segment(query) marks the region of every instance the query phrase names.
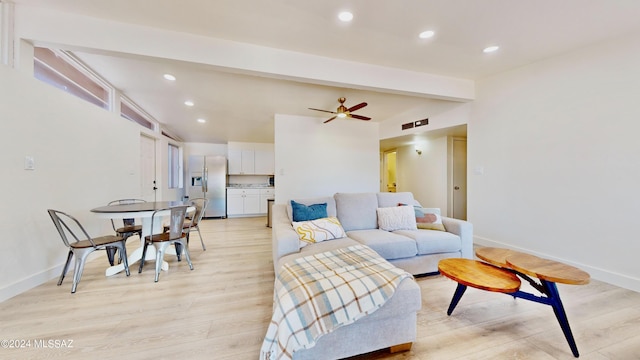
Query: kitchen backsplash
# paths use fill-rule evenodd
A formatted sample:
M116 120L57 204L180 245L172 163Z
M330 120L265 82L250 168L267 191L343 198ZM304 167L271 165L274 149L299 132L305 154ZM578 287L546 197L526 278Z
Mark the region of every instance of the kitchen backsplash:
M269 176L263 175L228 175L227 180L227 187L269 187Z

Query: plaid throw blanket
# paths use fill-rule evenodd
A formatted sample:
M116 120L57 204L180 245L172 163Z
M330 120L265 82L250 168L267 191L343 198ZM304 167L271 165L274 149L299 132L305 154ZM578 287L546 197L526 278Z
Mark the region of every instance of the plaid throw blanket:
M299 258L292 262L285 264L277 275L274 292L274 313L262 346L260 360L291 359L296 350L313 347L320 336L327 334L341 326L349 324L380 308L393 294L401 280L412 275L392 265L367 246L358 245Z

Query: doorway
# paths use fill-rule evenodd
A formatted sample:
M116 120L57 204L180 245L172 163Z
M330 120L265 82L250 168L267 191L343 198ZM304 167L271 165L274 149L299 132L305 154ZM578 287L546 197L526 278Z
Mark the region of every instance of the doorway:
M396 192L397 188L397 154L396 150L384 152L383 160L383 186L381 191L386 192Z
M140 190L141 198L147 201L156 201L157 184L156 183L156 140L147 136L143 135L140 138L140 167L141 171L140 178Z
M467 220L467 140L462 138L453 138L452 145L452 157L453 161L452 168L452 217L461 220Z

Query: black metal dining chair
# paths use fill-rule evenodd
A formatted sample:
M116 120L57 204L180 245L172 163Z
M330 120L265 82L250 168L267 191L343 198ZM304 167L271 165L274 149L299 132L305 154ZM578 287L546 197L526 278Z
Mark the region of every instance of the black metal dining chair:
M68 270L69 265L73 256L76 255L73 282L71 293L75 293L81 278L86 260L89 254L97 250L105 250L111 247L120 251L121 257L127 276L131 275L130 274L126 252L125 239L119 236L113 235L109 235L98 237L91 237L77 219L70 215L58 210L48 209L48 212L64 244L69 250L68 256L57 285L61 285Z
M167 247L173 244L176 245L176 252L183 251L187 260L190 269L193 270L193 266L190 257L190 255L186 240L189 229L184 230L185 217L189 206L186 205L172 207L157 210L152 214L151 223L153 229L155 221L161 223L168 210L170 221L168 231L158 234L152 234L145 237L143 252L140 262L139 273L141 273L145 262L146 254L149 245L153 245L157 247L156 252L155 277L155 282L158 282L164 256Z

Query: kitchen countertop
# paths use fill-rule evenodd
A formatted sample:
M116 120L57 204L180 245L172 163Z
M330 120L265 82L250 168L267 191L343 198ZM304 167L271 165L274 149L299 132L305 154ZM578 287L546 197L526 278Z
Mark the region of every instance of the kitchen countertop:
M263 184L230 184L225 188L230 189L273 189L276 187Z

